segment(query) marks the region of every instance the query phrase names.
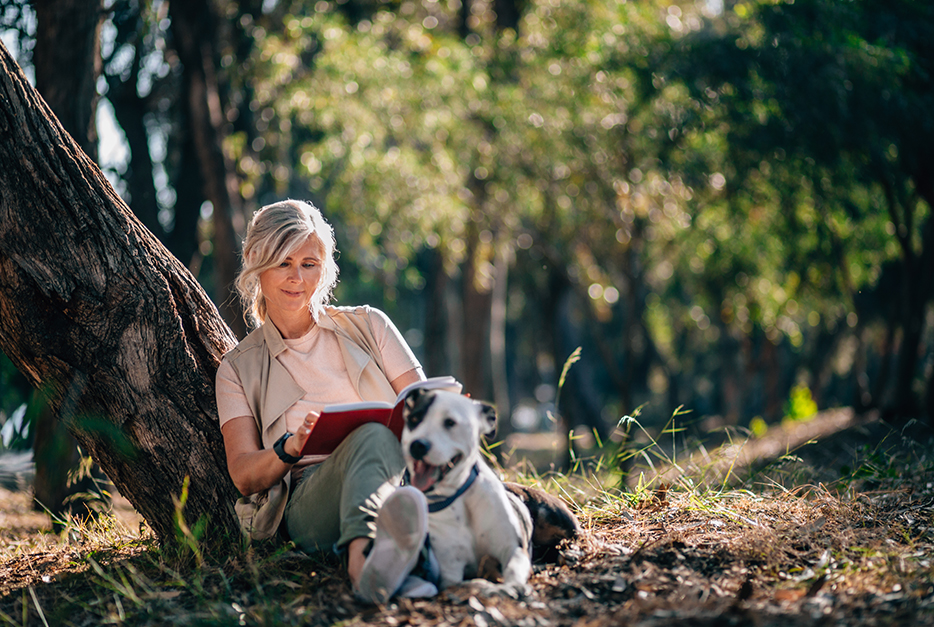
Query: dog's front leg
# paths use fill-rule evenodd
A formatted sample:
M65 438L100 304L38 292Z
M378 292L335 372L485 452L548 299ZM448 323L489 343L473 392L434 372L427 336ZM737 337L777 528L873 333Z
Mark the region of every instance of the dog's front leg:
M531 588L527 582L531 574L531 560L528 551L521 547L515 547L507 558L501 562L503 565L502 572L503 582L502 586L506 589L509 595L521 598L527 596L531 593Z
M481 560L481 569L477 574L484 578L478 578L472 579L467 582L477 595L489 597L494 596L506 596L516 599L521 599L530 595L532 590L527 581L531 573L531 562L527 551L517 546L502 562L490 554ZM496 583L488 579L492 575L502 582Z
M455 538L432 537L432 547L438 560L440 571L440 589L463 583L468 562L468 552L466 547ZM447 539L449 543L442 541Z

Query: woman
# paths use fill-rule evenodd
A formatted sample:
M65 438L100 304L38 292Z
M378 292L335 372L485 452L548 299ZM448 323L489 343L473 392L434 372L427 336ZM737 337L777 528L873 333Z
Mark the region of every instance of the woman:
M351 433L329 456L299 456L321 409L327 404L371 400L394 401L398 392L411 383L424 379L422 368L391 321L382 312L368 307L338 308L327 306L338 277L333 230L316 208L305 202L288 200L261 208L253 217L244 242L243 265L237 284L247 314L257 328L224 357L216 378L218 410L230 477L243 496L235 506L246 532L256 540L284 533L307 552L336 548L345 555L348 573L357 597L370 602L385 602L403 583L408 596L422 596L436 592L434 586L416 578L404 581L417 559L427 528L427 512L421 492L397 488L404 464L397 439L385 426L369 423Z

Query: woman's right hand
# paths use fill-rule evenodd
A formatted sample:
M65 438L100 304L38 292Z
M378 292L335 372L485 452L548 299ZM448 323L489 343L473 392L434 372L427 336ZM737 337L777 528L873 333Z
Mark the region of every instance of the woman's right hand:
M264 448L254 419L249 415L228 420L221 428L224 441L229 475L238 489L245 497L276 485L294 465L283 462L272 448ZM284 444L285 451L297 457L310 435L310 427L318 417L310 413L299 429L299 433L287 439Z
M301 456L301 452L311 433L312 428L320 415L316 412L309 412L306 416L302 424L291 438L287 439L283 447L287 453L296 457Z

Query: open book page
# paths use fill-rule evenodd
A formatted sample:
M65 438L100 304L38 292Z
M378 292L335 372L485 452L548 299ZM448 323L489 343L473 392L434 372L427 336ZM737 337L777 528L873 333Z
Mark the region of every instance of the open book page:
M393 405L384 401L361 401L355 402L328 405L321 411L329 413L376 409L391 409Z
M451 376L442 376L416 382L403 389L397 397L395 405L382 401L364 401L324 406L301 453L303 455L328 455L354 430L360 426L369 422L378 422L385 425L400 439L404 424L402 417L403 402L406 395L416 388L444 390L459 393L463 386Z
M438 376L429 378L425 380L415 382L405 387L398 395L396 400L396 404L400 403L411 391L417 388L426 389L439 389L456 393L460 393L462 389L462 385L452 376Z

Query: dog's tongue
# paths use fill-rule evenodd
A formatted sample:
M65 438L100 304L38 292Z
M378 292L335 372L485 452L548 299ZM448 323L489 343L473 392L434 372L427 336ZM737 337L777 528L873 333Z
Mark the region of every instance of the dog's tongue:
M423 492L431 488L437 480L437 467L430 465L418 459L414 464L413 472L410 478L411 485Z

